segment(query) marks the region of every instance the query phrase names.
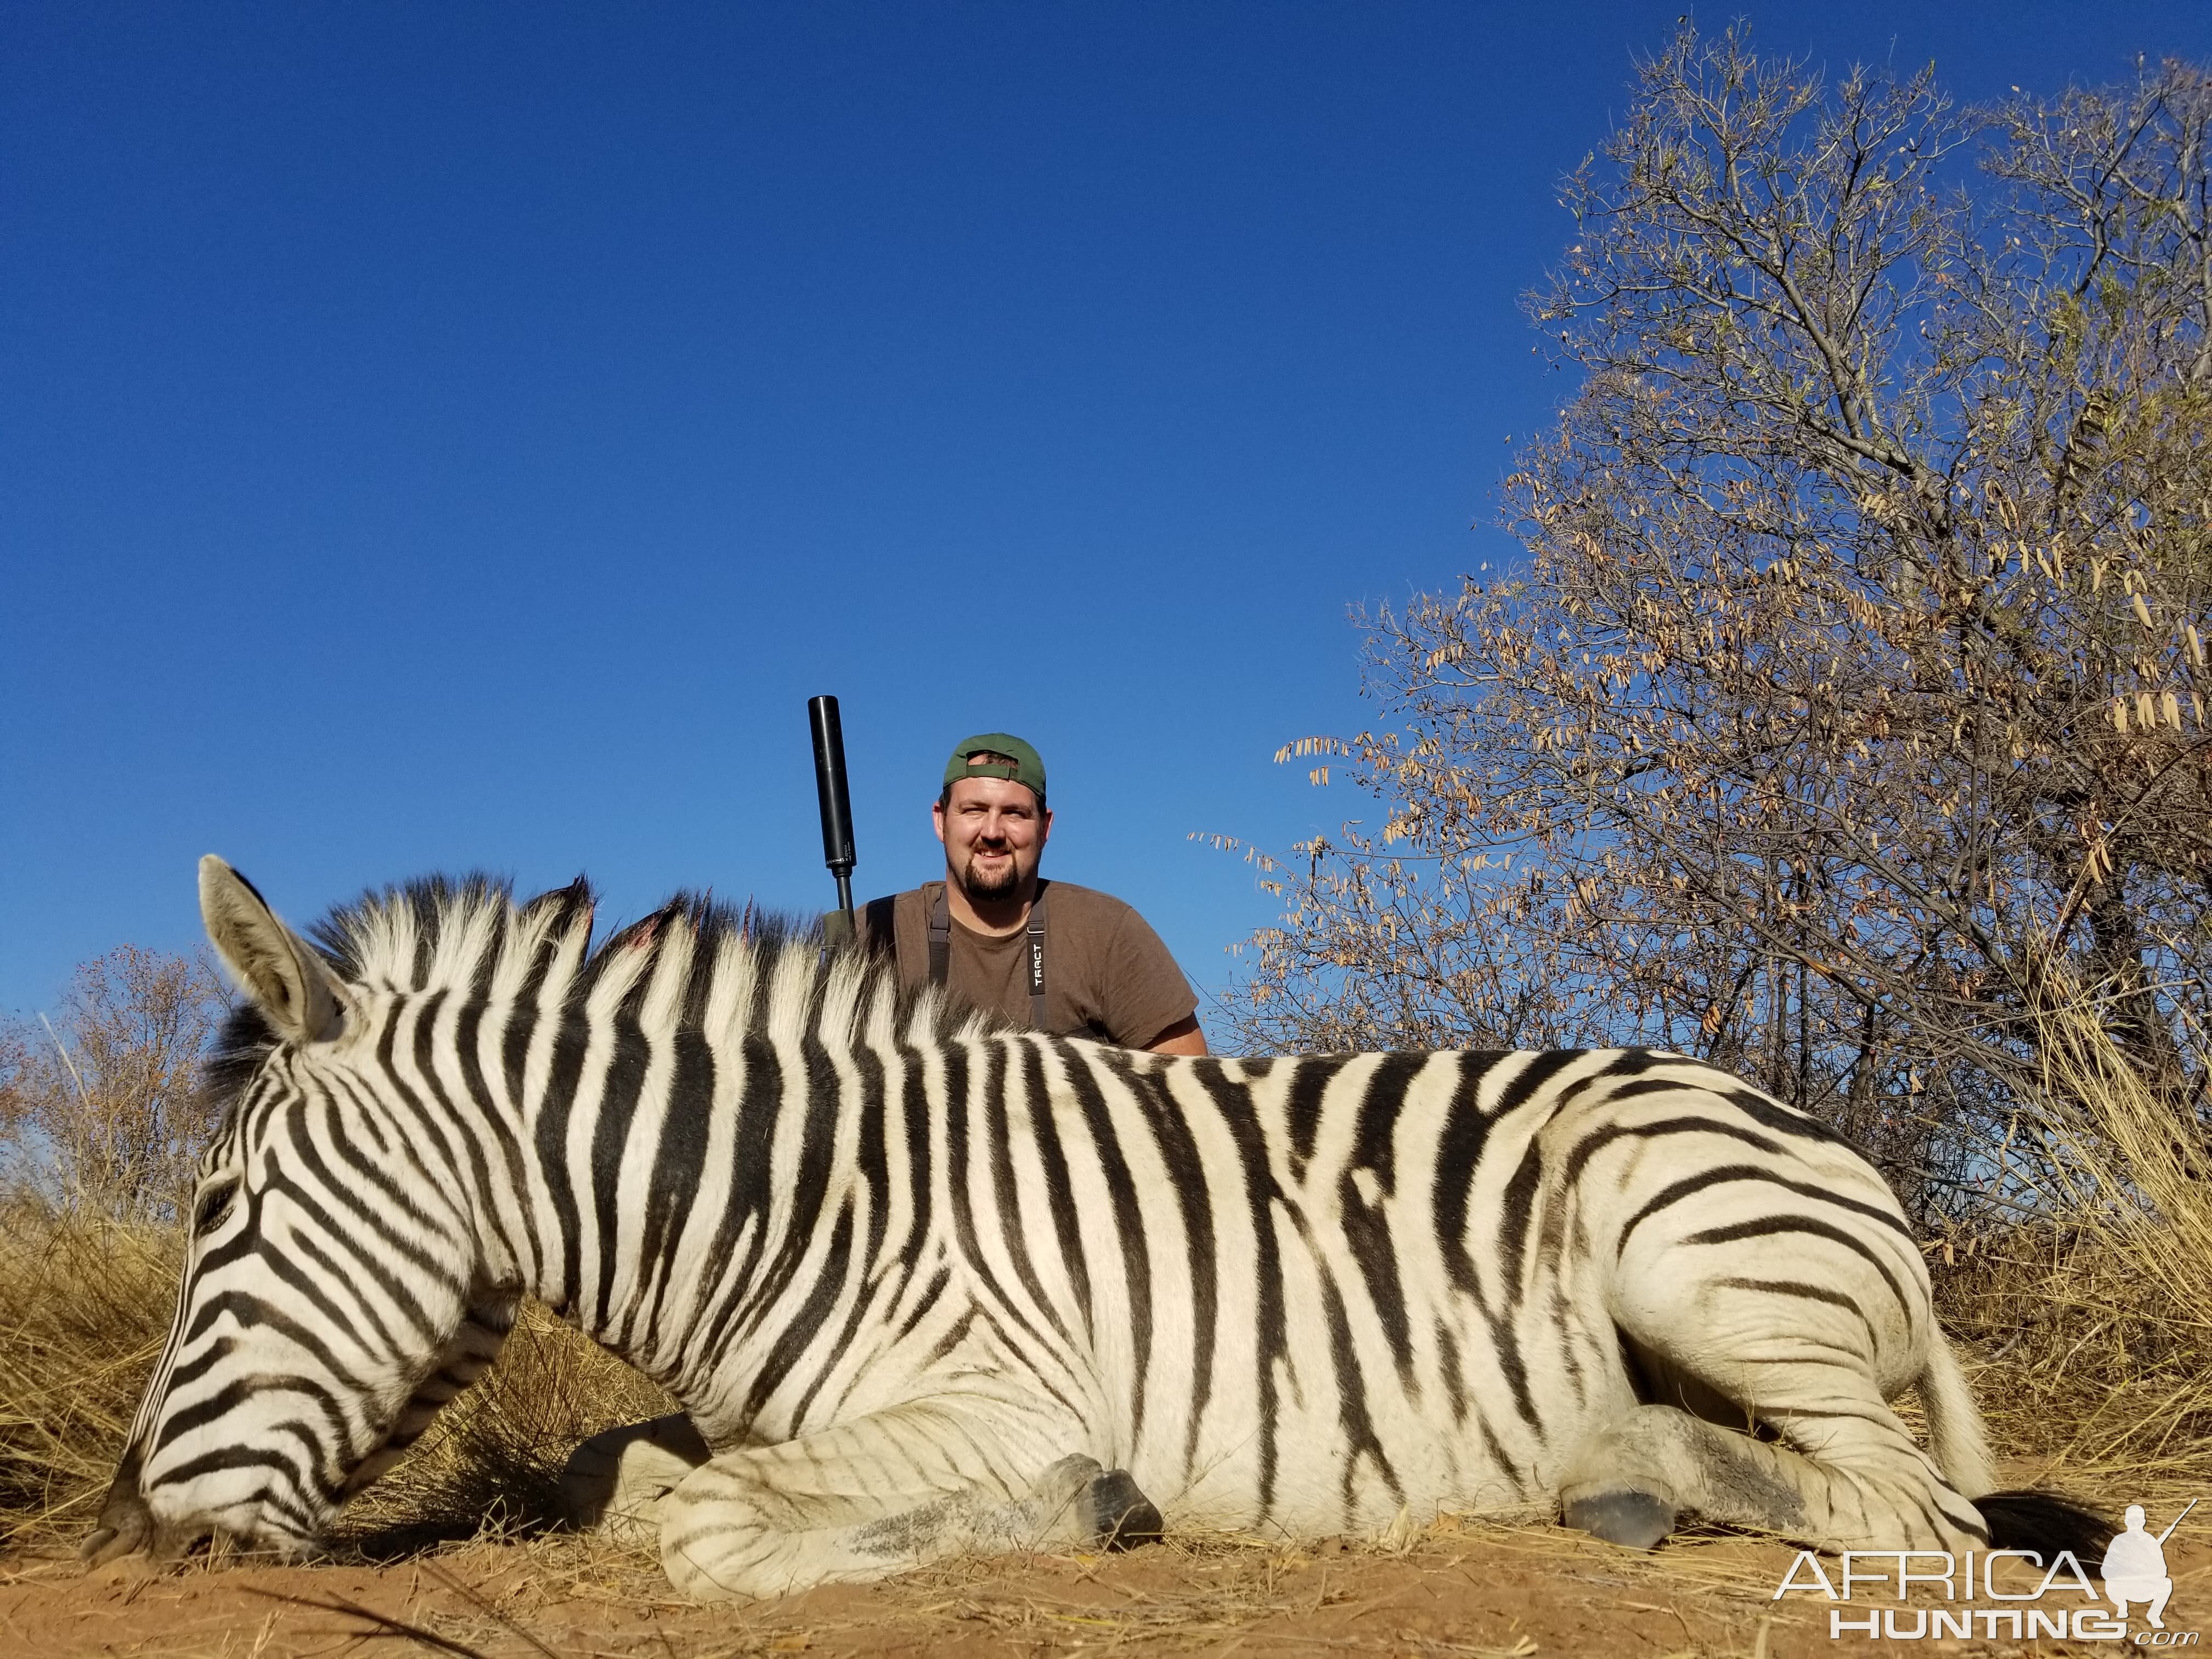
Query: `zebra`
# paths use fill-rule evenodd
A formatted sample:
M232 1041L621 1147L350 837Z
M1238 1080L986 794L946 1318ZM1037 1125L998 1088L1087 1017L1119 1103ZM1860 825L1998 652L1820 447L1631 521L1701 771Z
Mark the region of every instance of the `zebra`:
M497 881L434 878L371 894L298 936L232 867L210 854L198 873L206 933L244 993L209 1073L227 1105L200 1165L176 1315L84 1554L170 1560L208 1540L297 1559L318 1554L335 1516L492 1362L528 1294L667 1389L689 1417L622 1437L578 1478L610 1502L640 1495L672 1582L693 1597L757 1596L878 1576L947 1553L1125 1546L1182 1527L1308 1536L1371 1533L1446 1510L1539 1517L1646 1548L1692 1515L1833 1549L1981 1549L2026 1525L2026 1500L1995 1493L1980 1417L1933 1313L1925 1266L1893 1195L1869 1164L1817 1120L1692 1058L1645 1049L1177 1059L1010 1028L807 934L684 896L593 945L594 897L582 881L519 904ZM1916 1389L1933 1446L1923 1450L1888 1403Z

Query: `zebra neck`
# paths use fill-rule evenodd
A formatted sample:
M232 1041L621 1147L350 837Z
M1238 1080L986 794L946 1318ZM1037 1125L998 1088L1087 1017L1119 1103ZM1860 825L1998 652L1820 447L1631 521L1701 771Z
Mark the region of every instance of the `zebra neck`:
M881 1081L872 1090L816 1043L785 1044L756 1034L719 1042L689 1026L651 1034L634 1022L615 1020L605 1032L562 1033L526 1120L535 1182L518 1259L534 1263L532 1290L566 1318L690 1404L733 1349L762 1331L764 1314L792 1290L804 1266L841 1277L826 1257L848 1255L853 1243L847 1209L865 1143L881 1147Z

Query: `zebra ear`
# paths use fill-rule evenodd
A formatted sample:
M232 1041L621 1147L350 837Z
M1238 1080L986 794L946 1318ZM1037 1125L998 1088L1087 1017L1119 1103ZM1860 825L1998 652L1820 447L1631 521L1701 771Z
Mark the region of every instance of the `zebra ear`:
M210 854L200 860L198 879L202 917L210 941L256 1006L287 1042L320 1042L337 1036L343 1024L343 994L319 955L278 920L253 886L221 859Z

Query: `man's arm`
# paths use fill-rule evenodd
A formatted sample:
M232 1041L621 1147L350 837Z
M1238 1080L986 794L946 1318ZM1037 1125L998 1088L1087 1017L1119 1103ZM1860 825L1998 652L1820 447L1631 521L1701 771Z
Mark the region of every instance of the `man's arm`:
M1136 910L1110 896L1095 895L1109 909L1110 931L1091 968L1103 1025L1111 1040L1132 1049L1176 1055L1204 1055L1209 1052L1197 1018L1197 999L1169 950Z
M1158 1034L1146 1047L1149 1052L1175 1055L1203 1056L1210 1052L1197 1015L1193 1013L1175 1023Z

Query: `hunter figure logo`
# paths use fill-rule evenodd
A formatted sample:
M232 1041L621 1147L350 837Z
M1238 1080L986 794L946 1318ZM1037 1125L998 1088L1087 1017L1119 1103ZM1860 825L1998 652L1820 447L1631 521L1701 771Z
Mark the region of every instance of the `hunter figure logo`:
M2198 1632L2167 1630L2163 1616L2173 1590L2163 1547L2198 1501L2193 1499L2160 1533L2150 1533L2143 1505L2128 1506L2124 1529L2112 1537L2101 1560L2102 1595L2075 1552L2062 1549L2047 1563L2036 1552L2001 1548L1954 1555L1941 1551L1860 1551L1844 1553L1833 1578L1814 1552L1800 1550L1771 1599L1793 1593L1818 1593L1832 1602L1887 1602L1892 1605L1829 1608L1830 1637L1838 1640L1847 1633L1905 1641L1960 1638L2124 1642L2147 1648L2196 1646ZM2130 1630L2130 1609L2139 1608L2148 1628Z
M2113 1537L2102 1560L2102 1575L2107 1597L2115 1604L2119 1619L2127 1619L2130 1602L2148 1603L2144 1616L2154 1629L2165 1629L2162 1613L2173 1589L2163 1556L2163 1545L2196 1503L2194 1498L2164 1531L2154 1536L2146 1530L2146 1512L2142 1505L2130 1505L2124 1513L2125 1530Z

